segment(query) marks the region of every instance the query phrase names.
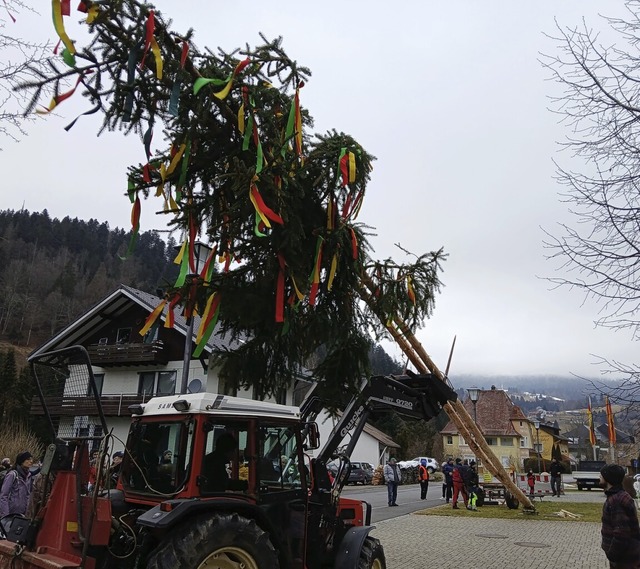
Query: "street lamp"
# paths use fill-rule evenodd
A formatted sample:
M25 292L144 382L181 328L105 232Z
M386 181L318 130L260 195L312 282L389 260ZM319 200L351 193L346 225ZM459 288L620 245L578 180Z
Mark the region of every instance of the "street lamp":
M186 394L187 390L192 348L192 339L194 327L194 320L193 316L189 316L187 320L187 328L184 346L183 365L180 392L180 394ZM195 242L193 247L194 251L196 274L191 274L187 277L194 280L201 272L212 249L206 244L199 242Z
M469 397L473 404L474 416L474 421L477 425L477 415L476 408L477 402L479 398L479 392L480 392L479 388L475 387L472 387L467 389Z
M534 422L534 426L536 430L536 436L537 444L536 444L538 468L538 473L540 473L540 453L541 455L540 448L539 437L540 421L536 419Z
M473 404L474 416L474 422L477 426L477 412L476 408L477 402L479 398L479 394L480 390L476 387L472 387L467 389L469 397ZM476 463L478 463L477 455L476 457Z

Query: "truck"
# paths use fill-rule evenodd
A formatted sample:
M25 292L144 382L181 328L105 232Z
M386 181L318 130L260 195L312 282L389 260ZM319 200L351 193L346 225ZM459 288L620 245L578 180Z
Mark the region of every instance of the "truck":
M600 470L606 465L606 461L586 460L582 460L578 462L577 469L573 471L572 475L576 482L578 490L586 489L589 490L599 487L600 474Z
M316 416L325 405L312 386L300 408L206 392L157 397L131 407L131 424L115 487L110 484L112 472L106 466L115 446L106 424L88 355L80 345L35 356L31 362L38 393L52 436L38 481L41 492L32 519L11 514L0 521L6 540L0 542L0 568L182 569L386 569L383 545L371 535L371 506L366 502L340 496L349 476L349 458L368 418L391 411L416 419L431 420L457 394L445 383L430 374L369 377L347 406L327 441L320 445ZM105 428L103 436L82 436L83 414L99 417ZM74 401L78 414L68 424L53 412ZM96 448L100 449L94 483L89 487L89 455ZM327 462L338 461L338 472L332 481L327 472Z

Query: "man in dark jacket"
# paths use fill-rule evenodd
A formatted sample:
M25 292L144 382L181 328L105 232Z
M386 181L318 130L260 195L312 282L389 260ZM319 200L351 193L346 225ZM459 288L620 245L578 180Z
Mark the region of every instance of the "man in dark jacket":
M444 476L446 488L445 487L446 497L446 503L448 504L452 497L453 493L453 473L454 467L452 458L449 458L445 465L443 465L442 470Z
M604 488L607 497L603 507L602 520L602 548L610 563L610 569L640 569L640 529L634 501L630 495L621 487L625 476L625 471L620 465L609 464L602 468L600 475L600 486Z
M560 497L561 487L561 478L563 469L561 464L555 459L556 458L552 459L549 471L550 475L551 489L554 496Z

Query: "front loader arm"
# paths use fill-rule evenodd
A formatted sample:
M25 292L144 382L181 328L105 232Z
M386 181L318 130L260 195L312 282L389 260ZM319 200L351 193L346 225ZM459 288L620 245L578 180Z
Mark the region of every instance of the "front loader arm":
M316 461L325 464L332 459L346 437L351 432L351 438L343 455L350 456L367 421L373 413L394 412L411 418L429 420L436 416L448 401L454 401L458 398L456 392L432 374L412 374L397 376L374 376L363 382L360 392L349 403L325 444L317 455Z

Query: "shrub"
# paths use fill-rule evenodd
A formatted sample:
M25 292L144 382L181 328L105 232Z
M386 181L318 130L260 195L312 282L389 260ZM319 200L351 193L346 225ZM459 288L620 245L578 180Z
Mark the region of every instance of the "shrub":
M35 462L44 456L44 447L38 438L22 424L14 423L8 423L0 428L0 459L6 457L10 458L12 465L16 458L17 454L26 450L32 453Z

